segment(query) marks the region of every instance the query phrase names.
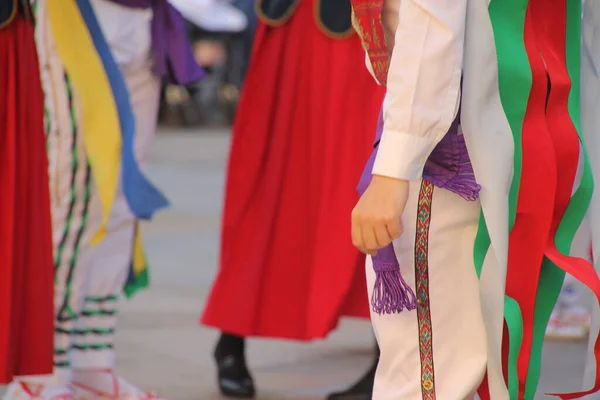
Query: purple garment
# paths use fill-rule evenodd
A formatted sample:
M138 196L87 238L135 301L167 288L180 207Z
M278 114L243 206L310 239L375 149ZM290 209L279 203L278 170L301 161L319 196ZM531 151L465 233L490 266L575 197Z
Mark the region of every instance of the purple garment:
M169 83L184 85L197 81L203 77L204 72L196 61L187 38L183 16L166 0L108 0L130 8L152 8L153 16L151 31L152 35L152 50L154 62L154 73Z
M449 190L470 201L474 201L478 198L481 187L476 182L463 134L459 134L458 128L460 123L460 113L452 124L448 132L438 144L431 154L425 165L423 174L423 178L435 186Z
M476 182L464 139L458 132L460 120L458 115L448 132L435 148L426 163L423 174L423 178L438 187L452 191L466 199L472 201L477 199L481 188ZM371 302L372 310L379 314L386 314L399 313L405 309L412 310L416 308L417 300L413 290L402 277L393 244L379 250L376 255L372 257L373 265L376 275ZM373 167L377 153L377 147L383 132L383 116L380 112L376 136L376 147L369 158L361 176L357 189L360 195L365 191L371 180Z
M480 186L476 183L463 135L458 134L458 127L460 123L460 119L458 115L447 133L431 154L425 165L423 173L423 178L438 187L449 190L472 202L478 198ZM371 174L377 153L377 147L383 132L383 119L380 113L376 135L376 147L369 159L361 176L357 190L361 193L365 191L371 179Z

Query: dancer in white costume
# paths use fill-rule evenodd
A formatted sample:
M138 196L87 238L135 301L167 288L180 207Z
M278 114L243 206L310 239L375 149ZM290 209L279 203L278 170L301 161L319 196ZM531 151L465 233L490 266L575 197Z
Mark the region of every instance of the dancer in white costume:
M462 400L473 396L485 376L488 362L486 331L479 298L478 280L473 259L473 245L479 222L479 187L475 180L459 121L452 122L458 112L465 28L465 1L458 5L448 1L432 3L422 10L414 1L384 0L382 6L383 33L392 52L388 75L375 77L388 88L377 138L378 148L365 169L359 189L363 194L353 213L352 236L355 246L374 257L367 262L367 281L373 311L371 317L378 342L382 352L375 380L373 400L453 399ZM499 137L497 148L510 147L510 130L504 130L505 138ZM507 392L501 378L494 382L498 391ZM366 47L373 61L373 43L367 42ZM498 174L504 174L503 161L498 159ZM362 22L363 29L368 29L370 21ZM359 29L364 41L368 40L367 34ZM431 23L432 18L440 19L441 23ZM376 73L382 69L377 67L369 69ZM428 157L434 161L425 166ZM361 8L354 4L357 15ZM406 59L415 60L409 66ZM482 57L491 56L487 51Z
M472 400L477 395L490 400L532 400L536 394L545 329L566 272L576 276L600 298L600 279L587 261L570 257L572 240L587 211L593 188L592 175L599 176L597 165L590 167L586 151L597 147L598 68L588 54L588 68L583 67L581 113L583 132L595 138L584 142L579 127L579 87L581 10L579 2L527 0L510 2L479 0L352 0L358 27L369 56L371 71L387 89L376 151L364 171L359 190L362 195L352 214L352 236L355 246L371 256L366 266L372 321L381 351L373 395L373 400ZM600 377L591 366L585 390L562 398L580 398L600 391ZM593 25L584 19L583 40L597 47L598 17ZM390 49L389 71L381 57L383 36ZM594 212L598 192L591 208L592 236L596 244ZM503 343L505 317L509 335ZM379 3L379 12L367 12ZM580 178L575 177L579 166L583 172Z
M37 399L69 399L71 395L76 399L153 399L158 397L139 389L114 373L115 363L114 337L119 301L130 276L136 235L136 218L127 201L122 185L118 185L107 226L105 238L96 246L91 244L102 223L102 211L100 195L84 144L85 127L80 99L77 90L66 71L54 41L47 5L49 0L37 0L37 39L46 104L46 121L50 171L55 259L55 374L50 377L21 377L10 386L6 398L10 400L35 398L26 384L38 383ZM146 160L151 142L155 134L160 90L161 76L155 72L155 61L152 56L152 35L153 9L127 7L108 0L92 0L91 4L107 44L126 85L135 122L134 153L138 163L143 164ZM199 69L194 63L186 79L193 80L202 76Z

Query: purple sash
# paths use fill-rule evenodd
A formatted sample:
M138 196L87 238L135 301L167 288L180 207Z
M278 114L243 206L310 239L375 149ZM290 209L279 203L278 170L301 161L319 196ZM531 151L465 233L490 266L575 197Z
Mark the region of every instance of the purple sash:
M481 187L476 183L463 135L459 134L458 127L460 122L458 115L448 132L436 147L427 161L424 169L423 178L438 187L452 191L469 201L477 200ZM376 276L371 302L372 310L379 314L386 314L399 313L405 309L412 310L416 309L416 297L414 291L402 277L393 244L379 250L372 260ZM378 145L383 132L383 116L380 112L376 136L376 146L365 166L357 187L358 194L362 195L371 181L373 165L377 154Z

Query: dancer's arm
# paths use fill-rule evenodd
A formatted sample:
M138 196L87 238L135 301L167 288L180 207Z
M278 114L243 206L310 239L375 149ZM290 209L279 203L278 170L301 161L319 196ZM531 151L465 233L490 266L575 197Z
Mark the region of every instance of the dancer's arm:
M374 175L380 175L403 180L415 180L420 179L426 160L436 145L447 132L458 111L463 54L467 0L402 0L399 11L400 17L396 31L387 83L387 92L384 103L384 129L373 171Z
M384 104L384 129L373 171L373 178L354 210L352 216L352 239L355 246L362 251L372 255L402 234L401 216L407 203L409 186L407 181L420 179L427 159L437 144L447 132L458 111L465 30L467 0L402 0L399 12L399 21L396 29L390 67L387 80L387 92Z

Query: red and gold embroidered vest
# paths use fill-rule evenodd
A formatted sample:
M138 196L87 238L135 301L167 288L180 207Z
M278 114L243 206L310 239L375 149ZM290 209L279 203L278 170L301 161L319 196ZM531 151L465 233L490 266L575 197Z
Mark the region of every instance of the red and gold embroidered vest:
M367 53L377 80L380 84L385 85L387 78L387 73L389 66L389 56L381 18L383 5L383 0L351 0L353 12L352 15L352 24L360 37L364 48Z
M350 35L354 29L360 37L364 48L368 55L378 82L385 85L389 63L389 57L381 17L383 5L383 0L315 0L315 15L319 26L327 36L338 38L344 38ZM271 26L279 26L283 24L293 15L294 11L300 0L257 0L256 5L257 13L263 22Z

